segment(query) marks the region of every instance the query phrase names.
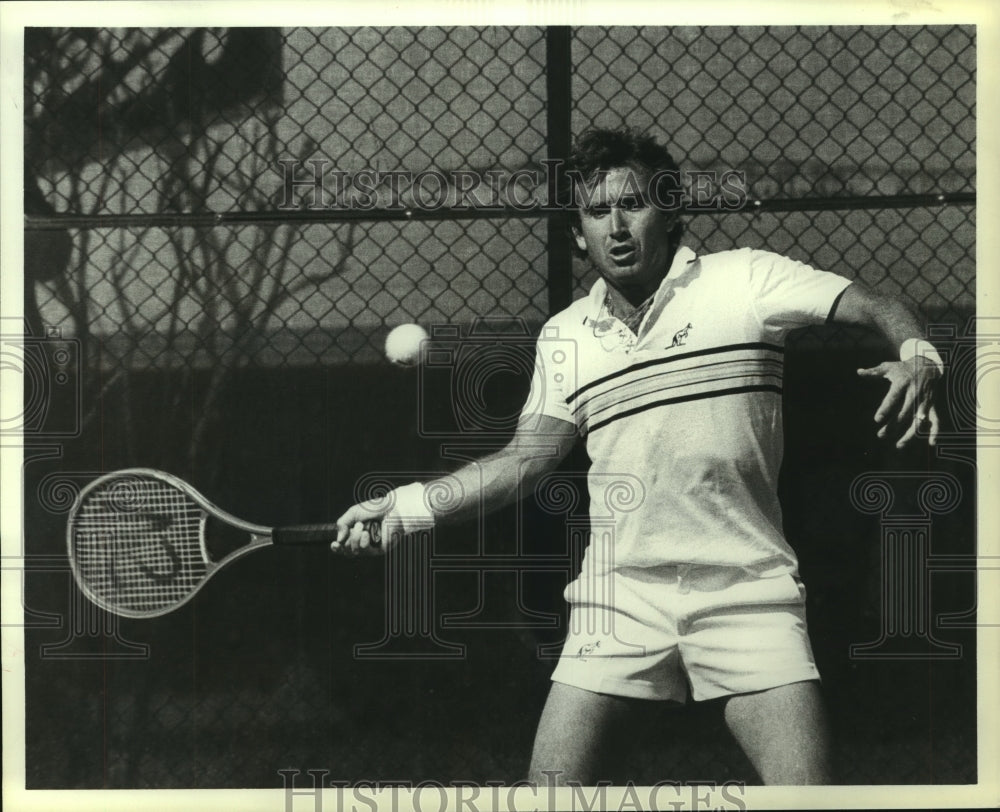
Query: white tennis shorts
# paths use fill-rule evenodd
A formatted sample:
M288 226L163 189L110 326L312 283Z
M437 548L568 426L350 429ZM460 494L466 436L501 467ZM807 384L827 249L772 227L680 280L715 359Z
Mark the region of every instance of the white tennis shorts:
M599 693L646 699L685 701L689 694L697 701L751 692L819 678L806 629L804 586L795 575L760 577L741 568L682 565L651 568L629 568L598 576L583 575L568 585L564 594L571 607L568 635L552 680Z

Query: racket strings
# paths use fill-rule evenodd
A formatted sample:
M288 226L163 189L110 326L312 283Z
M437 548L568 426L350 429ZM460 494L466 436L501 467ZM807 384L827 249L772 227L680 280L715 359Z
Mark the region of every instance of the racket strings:
M209 567L202 554L201 540L204 512L186 493L171 484L160 480L132 476L127 479L113 480L87 494L77 513L72 534L74 559L82 581L99 600L111 606L138 613L154 611L184 600L204 581Z

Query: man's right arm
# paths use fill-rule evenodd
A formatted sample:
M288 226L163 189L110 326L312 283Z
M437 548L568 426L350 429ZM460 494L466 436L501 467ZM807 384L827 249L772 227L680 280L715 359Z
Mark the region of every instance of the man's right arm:
M352 505L337 521L338 536L331 546L333 550L382 552L388 544L396 543L404 531L431 527L442 521L461 521L477 516L480 510L490 512L508 504L531 489L544 474L554 469L570 450L576 438L575 424L543 414L532 418L530 428L523 423L505 448L428 483L410 485L395 491L390 499ZM383 520L383 544L373 547L366 524Z

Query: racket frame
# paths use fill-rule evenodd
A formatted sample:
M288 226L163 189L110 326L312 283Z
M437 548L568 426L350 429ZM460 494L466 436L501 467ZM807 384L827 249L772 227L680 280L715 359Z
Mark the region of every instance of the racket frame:
M128 618L149 618L165 615L187 604L220 568L256 550L273 544L272 528L248 522L234 516L211 502L185 481L173 475L157 469L147 468L129 468L110 472L97 478L82 488L71 507L67 524L67 552L74 580L86 597L105 611ZM74 554L74 531L79 510L89 493L111 480L124 479L130 476L145 477L165 482L181 491L192 499L202 511L198 521L199 548L206 570L203 578L184 598L165 606L146 610L137 610L114 605L95 593L83 577ZM250 535L250 540L247 544L232 551L216 562L209 556L206 544L206 524L210 516Z

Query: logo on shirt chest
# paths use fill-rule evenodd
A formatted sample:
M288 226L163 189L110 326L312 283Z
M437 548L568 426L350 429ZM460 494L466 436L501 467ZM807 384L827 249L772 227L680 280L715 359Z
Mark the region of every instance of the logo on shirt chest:
M690 331L694 328L690 322L685 327L674 334L670 347L671 348L677 347L685 345Z

